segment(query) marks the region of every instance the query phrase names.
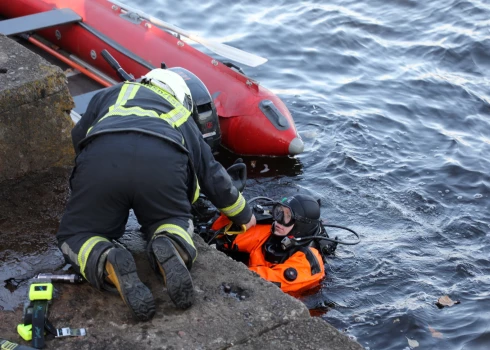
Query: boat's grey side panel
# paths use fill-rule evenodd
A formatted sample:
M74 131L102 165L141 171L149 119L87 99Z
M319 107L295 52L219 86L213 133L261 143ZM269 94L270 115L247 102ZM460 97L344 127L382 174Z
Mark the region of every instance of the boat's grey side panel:
M114 49L125 55L136 62L149 70L157 68L151 64L135 54L104 34L100 32L92 27L80 21L80 26L101 40Z
M73 109L70 113L70 116L72 120L75 124L80 120L82 116L75 111Z
M95 94L105 89L100 89L98 90L92 91L81 95L75 96L73 97L75 105L75 106L74 110L77 114L82 115L84 114L87 108L90 101Z
M70 9L67 8L63 9L57 9L53 10L6 20L0 21L0 33L7 36L11 35L15 35L28 32L35 31L54 26L78 22L82 21L82 17Z

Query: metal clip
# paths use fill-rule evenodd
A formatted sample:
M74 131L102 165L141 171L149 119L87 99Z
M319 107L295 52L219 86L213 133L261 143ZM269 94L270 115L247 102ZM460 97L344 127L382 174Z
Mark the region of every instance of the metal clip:
M66 328L68 327L64 328L61 328L56 330L57 334L54 336L57 338L62 337L75 336L73 337L82 336L86 336L86 332L85 328L76 329Z

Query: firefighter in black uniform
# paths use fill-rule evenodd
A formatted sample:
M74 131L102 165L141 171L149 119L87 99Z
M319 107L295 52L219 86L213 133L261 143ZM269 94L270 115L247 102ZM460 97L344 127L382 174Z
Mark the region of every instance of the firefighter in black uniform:
M129 251L114 246L111 240L120 238L124 233L130 209L132 209L148 240L147 254L152 265L163 277L169 296L177 307L185 309L192 305L194 296L190 270L197 254L192 238L194 231L190 206L198 197L200 189L220 211L236 224L248 228L254 226L256 221L242 194L233 185L228 173L214 158L192 117L193 105L191 93L184 80L178 74L168 70L156 69L149 72L140 82L125 82L104 90L93 97L85 113L71 133L77 156L75 166L70 180L71 194L57 234L58 244L66 260L95 287L118 292L135 317L141 320L150 320L156 311L152 293L138 278L134 259Z

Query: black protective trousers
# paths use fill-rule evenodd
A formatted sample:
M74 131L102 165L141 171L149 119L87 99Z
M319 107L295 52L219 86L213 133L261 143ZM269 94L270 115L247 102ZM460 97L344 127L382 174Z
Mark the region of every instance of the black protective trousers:
M111 240L120 238L124 234L130 208L132 208L143 231L149 240L159 225L168 224L179 226L192 237L192 219L188 188L192 179L187 155L169 142L157 137L135 132L124 132L100 135L94 138L79 154L70 180L71 194L57 234L58 243L67 261L90 282L99 287L100 273L97 269L100 256L113 245Z

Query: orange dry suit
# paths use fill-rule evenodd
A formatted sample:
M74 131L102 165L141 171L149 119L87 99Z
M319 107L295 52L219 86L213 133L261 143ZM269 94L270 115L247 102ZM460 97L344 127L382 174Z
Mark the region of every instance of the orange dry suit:
M225 251L235 251L249 253L249 258L248 265L249 269L255 272L265 279L276 284L285 292L302 292L317 286L325 275L323 260L319 252L316 248L307 246L301 247L294 247L285 252L280 262L271 262L266 256L268 255L265 250L266 243L272 239L281 239L284 237L273 236L271 232L271 225L263 225L259 224L244 233L234 236L235 237L231 243L217 244L218 249ZM222 224L224 218L222 217L213 224L213 229L219 229L219 220Z

